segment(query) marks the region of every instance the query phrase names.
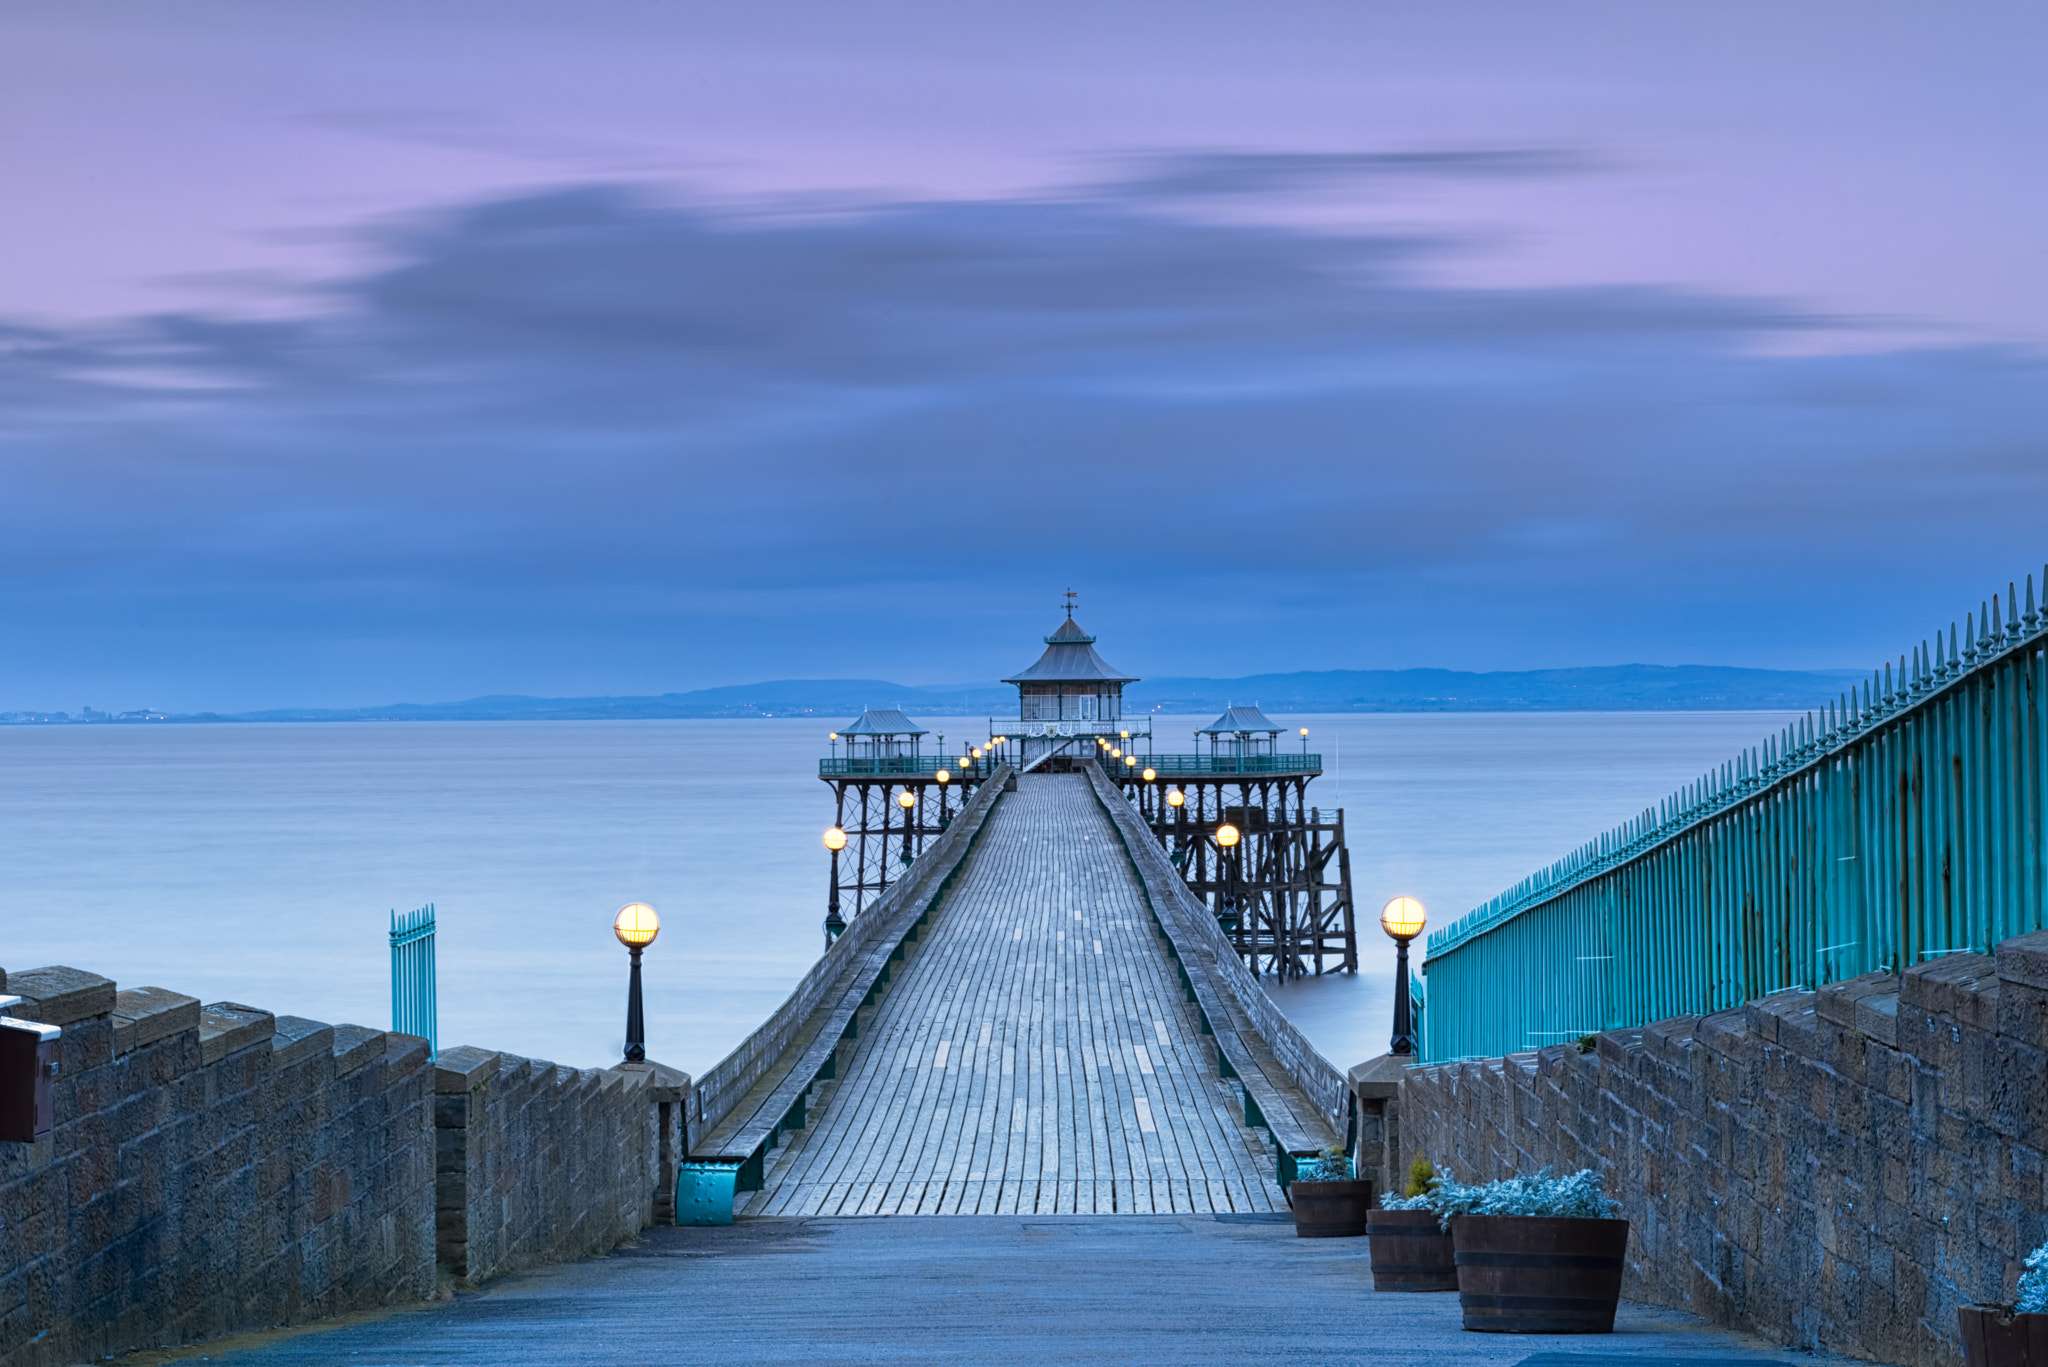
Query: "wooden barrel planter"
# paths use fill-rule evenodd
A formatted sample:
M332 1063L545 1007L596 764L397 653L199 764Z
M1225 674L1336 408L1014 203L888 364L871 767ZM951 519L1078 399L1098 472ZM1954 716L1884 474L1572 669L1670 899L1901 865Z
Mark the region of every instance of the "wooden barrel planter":
M1374 1291L1391 1292L1456 1291L1458 1287L1452 1236L1442 1230L1436 1213L1426 1210L1372 1210L1368 1216Z
M1367 1234L1367 1222L1373 1201L1373 1182L1367 1178L1329 1181L1295 1180L1287 1187L1297 1235L1306 1238L1337 1237L1358 1237Z
M2006 1306L1970 1306L1958 1308L1959 1326L1966 1367L2048 1367L2048 1314L2011 1314Z
M1629 1227L1627 1220L1517 1216L1464 1216L1451 1221L1464 1328L1471 1331L1521 1333L1612 1333L1621 1286Z

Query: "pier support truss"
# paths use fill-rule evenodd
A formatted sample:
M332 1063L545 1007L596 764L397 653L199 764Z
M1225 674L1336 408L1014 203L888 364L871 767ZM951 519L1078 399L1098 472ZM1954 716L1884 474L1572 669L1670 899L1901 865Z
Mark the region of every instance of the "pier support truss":
M927 842L944 831L980 782L981 775L966 772L941 785L930 772L921 774L871 775L820 775L834 789L835 825L845 833L847 843L837 860L836 900L843 918L850 920L877 899L923 851ZM912 800L908 807L901 802L906 793Z
M1272 973L1284 979L1358 968L1356 921L1342 810L1311 807L1305 802L1309 776L1176 775L1147 782L1136 776L1117 775L1191 888L1210 908L1254 973ZM1238 845L1227 850L1216 843L1214 833L1226 823L1241 832ZM1166 799L1174 789L1185 794L1185 803L1176 809Z

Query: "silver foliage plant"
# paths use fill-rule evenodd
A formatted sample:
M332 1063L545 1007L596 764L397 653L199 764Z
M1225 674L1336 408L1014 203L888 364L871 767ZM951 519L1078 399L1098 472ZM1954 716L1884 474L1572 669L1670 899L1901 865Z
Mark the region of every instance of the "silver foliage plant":
M2027 1256L2024 1263L2027 1270L2020 1279L2014 1313L2048 1313L2048 1243L2045 1243Z
M1319 1181L1340 1181L1352 1179L1351 1160L1340 1147L1333 1147L1324 1150L1316 1156L1297 1159L1295 1180L1308 1182Z
M1576 1218L1613 1218L1620 1204L1605 1195L1601 1176L1592 1169L1554 1178L1547 1167L1534 1174L1517 1176L1489 1183L1469 1185L1457 1183L1450 1170L1441 1170L1426 1193L1412 1197L1386 1195L1381 1202L1383 1210L1433 1210L1446 1230L1454 1217L1468 1215L1495 1215ZM2044 1292L2048 1292L2048 1274L2043 1274Z

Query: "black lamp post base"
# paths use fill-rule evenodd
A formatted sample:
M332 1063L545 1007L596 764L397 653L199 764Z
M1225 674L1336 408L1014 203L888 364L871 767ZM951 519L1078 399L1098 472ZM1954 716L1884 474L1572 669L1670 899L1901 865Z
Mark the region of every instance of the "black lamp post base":
M1399 938L1397 942L1397 977L1395 989L1393 1032L1390 1042L1390 1053L1398 1055L1413 1055L1415 1051L1413 1032L1411 995L1409 987L1408 938Z
M630 1063L645 1062L644 1031L644 1018L642 998L641 948L631 947L631 966L624 1060Z

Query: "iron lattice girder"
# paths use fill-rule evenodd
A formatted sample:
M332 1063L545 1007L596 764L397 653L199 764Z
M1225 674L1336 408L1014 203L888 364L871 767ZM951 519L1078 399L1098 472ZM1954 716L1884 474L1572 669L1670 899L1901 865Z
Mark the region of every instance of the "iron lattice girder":
M1180 775L1147 783L1138 775L1116 775L1170 854L1174 855L1190 888L1229 926L1235 947L1255 972L1272 972L1284 978L1357 967L1356 921L1342 809L1316 809L1306 805L1306 786L1313 775ZM1240 829L1240 843L1230 855L1212 841L1215 830L1226 821ZM1166 793L1178 788L1187 799L1178 812L1165 802ZM1337 875L1329 876L1333 857Z
M964 771L946 784L937 783L935 775L862 775L820 774L821 779L832 787L835 800L835 824L845 833L847 843L841 854L838 887L843 913L849 920L883 893L923 851L927 842L942 832L986 775ZM899 805L899 796L908 791L915 800L907 811Z

